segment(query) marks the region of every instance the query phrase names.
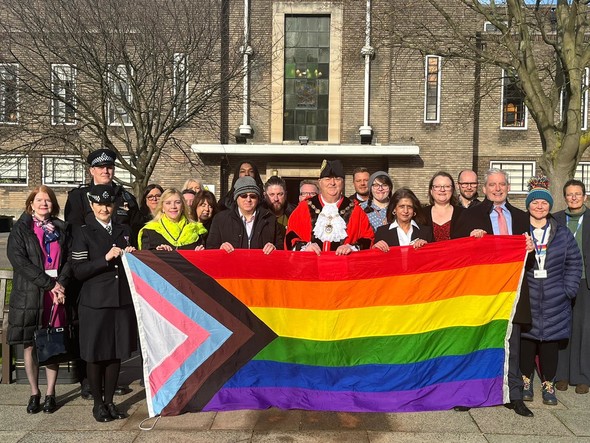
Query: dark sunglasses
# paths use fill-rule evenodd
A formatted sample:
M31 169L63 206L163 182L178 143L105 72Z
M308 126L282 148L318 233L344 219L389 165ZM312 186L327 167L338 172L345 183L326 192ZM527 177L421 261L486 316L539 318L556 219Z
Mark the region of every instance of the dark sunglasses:
M253 200L258 198L258 195L256 194L251 193L251 194L246 193L238 195L240 198L245 199L249 197L249 198Z

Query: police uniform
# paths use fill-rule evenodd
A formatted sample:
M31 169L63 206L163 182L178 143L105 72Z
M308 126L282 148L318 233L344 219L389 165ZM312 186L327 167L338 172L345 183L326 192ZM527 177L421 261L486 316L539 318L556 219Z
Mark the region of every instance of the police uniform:
M109 261L104 257L114 245L124 248L130 245L131 235L130 227L111 219L112 233L93 217L87 224L74 228L72 252L72 265L75 277L82 282L79 299L78 310L80 329L80 353L83 360L90 362L128 358L136 348L137 342L136 321L129 287L120 256ZM89 193L89 198L95 197L97 203L113 202L115 198L110 185L95 185ZM96 195L95 190L100 190Z
M94 183L80 185L78 188L73 189L69 192L64 211L65 220L72 226L80 226L88 223L95 218L88 201L87 194ZM113 220L117 223L130 226L134 226L141 217L138 204L134 196L121 186L113 183L112 186L115 199L115 211L113 214ZM116 155L113 151L106 149L99 149L89 154L87 162L90 167L101 166L114 165ZM131 239L131 245L136 246L136 239Z

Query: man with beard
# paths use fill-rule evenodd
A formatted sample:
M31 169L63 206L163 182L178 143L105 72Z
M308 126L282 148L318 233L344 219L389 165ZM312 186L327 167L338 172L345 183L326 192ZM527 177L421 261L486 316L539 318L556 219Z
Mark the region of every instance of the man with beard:
M296 207L287 202L286 182L278 176L271 176L264 185L264 194L266 207L277 217L277 221L282 227L286 229L289 217L295 208Z
M370 248L374 238L373 230L366 215L359 205L342 195L344 187L344 172L342 164L339 160L330 161L324 160L320 170L319 186L320 194L316 196L300 202L289 218L286 237L286 249L291 250L313 252L320 256L320 252L335 251L337 255L347 255L354 251Z
M464 170L459 173L457 181L460 194L458 200L460 206L467 208L474 206L480 203L480 200L477 198L478 194L477 192L478 182L477 174L471 170Z
M361 203L368 200L369 196L369 188L368 184L369 182L370 174L367 168L363 167L358 167L353 170L353 184L355 189L355 193L348 197L351 200L355 201L360 204Z

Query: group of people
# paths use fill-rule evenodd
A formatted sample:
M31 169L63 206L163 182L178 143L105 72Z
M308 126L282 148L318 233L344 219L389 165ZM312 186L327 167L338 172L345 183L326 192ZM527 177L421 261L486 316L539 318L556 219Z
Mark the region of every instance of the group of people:
M113 182L115 153L105 148L91 153L87 159L93 182L70 191L65 209L65 223L58 218L59 206L53 191L45 185L35 188L25 201L25 210L9 236L8 255L16 273L10 303L8 341L12 344L23 343L26 373L32 390L26 412L52 412L57 408L55 397L56 366L47 366L47 393L41 405L37 366L33 349L33 332L49 323L49 312L56 312L51 320L57 327L75 319L79 327L83 397L94 399L93 416L99 423L126 417L114 403L121 360L129 357L137 347L137 331L130 291L121 260L122 254L139 249L162 251L220 249L230 253L237 249L260 249L265 255L279 249L320 254L331 250L340 256L371 249L386 253L394 246L422 247L427 244L461 237L491 235L524 235L527 253L526 271L509 338L509 376L510 402L505 405L521 416L534 416L524 402L534 399L533 379L536 371L541 379L543 403L557 405L555 389L564 390L573 384L578 394L588 393L590 381L590 356L587 351L590 281L584 251L590 249L590 218L584 219L586 194L584 183L571 179L563 189L568 209L552 215L553 198L543 177L532 178L526 201L527 213L509 204L510 179L503 170L489 169L483 179L483 201L478 199L479 180L475 171L462 171L458 177L458 189L452 176L444 171L436 172L429 182L429 205L423 206L413 191L404 187L394 190L393 180L386 171L369 172L365 167L353 170L354 195L344 196L344 169L340 160L322 162L318 180L303 180L299 186L299 204L287 204L287 186L282 178L273 175L264 184L255 163L247 160L237 165L229 192L218 200L196 180L188 180L181 191L154 184L148 186L138 203L130 192ZM457 404L456 410L469 409Z

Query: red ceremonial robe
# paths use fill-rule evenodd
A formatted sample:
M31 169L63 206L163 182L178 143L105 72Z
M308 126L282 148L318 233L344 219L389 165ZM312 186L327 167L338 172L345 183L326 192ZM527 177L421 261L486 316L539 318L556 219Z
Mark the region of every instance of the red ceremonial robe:
M300 202L289 218L285 240L285 249L290 250L300 250L300 248L310 242L314 242L318 244L323 251L335 251L341 244L349 244L355 246L361 250L370 248L374 239L374 233L367 216L361 207L346 197L342 197L338 204L339 213L347 225L346 230L347 236L344 240L337 242L322 241L314 236L313 229L314 225L323 206L319 195L310 199Z

